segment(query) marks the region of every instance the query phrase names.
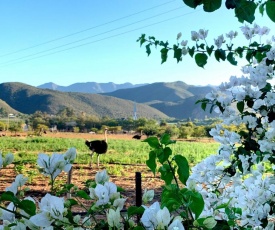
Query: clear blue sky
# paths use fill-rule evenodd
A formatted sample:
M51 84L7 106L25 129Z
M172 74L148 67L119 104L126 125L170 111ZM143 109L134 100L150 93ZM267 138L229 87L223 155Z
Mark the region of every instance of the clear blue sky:
M147 57L144 47L140 47L136 40L143 33L154 36L161 40L175 42L177 33L182 32L184 38L190 40L191 30L209 29L208 43L211 44L214 38L233 29L239 31L239 39L243 38L239 29L241 25L234 16L234 12L224 9L209 14L204 12L200 6L194 10L184 5L181 0L121 0L117 1L95 0L12 0L0 2L0 28L1 32L0 41L0 82L21 82L35 86L49 82L53 82L59 85L66 86L78 82L95 82L104 83L108 82L121 83L130 82L134 84L144 83L182 81L196 85L218 84L229 79L231 75L238 75L240 66L234 67L227 63L218 64L213 58L204 69L197 67L194 61L189 57L184 58L184 61L177 64L171 53L167 63L161 65L159 50L153 50L152 56ZM269 20L265 20L257 15L256 23L267 26L272 29L275 25Z

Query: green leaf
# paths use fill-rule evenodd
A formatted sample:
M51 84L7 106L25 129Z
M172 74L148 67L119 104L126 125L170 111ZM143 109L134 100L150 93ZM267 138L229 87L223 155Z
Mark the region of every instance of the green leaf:
M218 61L223 60L224 62L226 58L226 54L225 51L221 49L217 49L214 53L216 60Z
M275 2L270 0L266 2L266 12L269 18L274 22L275 22Z
M258 44L255 40L253 43L249 44L249 47L259 47L259 42Z
M264 8L265 4L260 4L259 9L260 14L263 16L264 10Z
M172 155L172 151L169 147L165 147L162 152L158 157L160 163L162 164L167 161L170 155Z
M82 198L86 200L91 200L91 198L85 191L81 190L79 191L77 191L76 194L77 196Z
M252 59L254 55L254 51L250 50L248 50L246 55L246 59L250 64L252 61Z
M177 47L179 46L174 45L173 49L174 51L174 58L178 59L177 60L177 62L181 61L182 54L182 50L179 48Z
M211 55L214 49L214 48L213 44L211 47L206 46L206 50L209 56Z
M161 61L162 59L161 64L162 64L167 61L168 53L168 49L166 48L162 48L160 52L161 52Z
M175 155L173 159L174 159L177 164L178 168L177 172L179 176L180 181L185 185L186 185L186 181L188 180L189 176L189 165L187 160L184 156L180 155Z
M141 142L147 142L150 146L151 147L155 149L157 149L161 147L161 146L157 137L150 137L146 139Z
M167 164L163 164L159 169L160 174L161 172L161 176L160 178L165 181L166 186L167 185L170 185L173 179L173 174L169 165Z
M205 12L212 12L220 8L221 6L222 0L203 0L203 8Z
M202 104L201 102L201 107L205 112L207 105L207 104L208 103L204 102Z
M12 192L8 191L6 192L4 192L1 196L1 201L8 201L12 202L16 205L20 203L20 201Z
M177 186L178 185L172 184L168 185L166 185L163 190L161 196L161 207L167 207L170 212L177 210L181 205L183 201L181 200L182 198L182 194L180 194L180 192Z
M32 216L36 214L36 207L35 203L29 200L22 200L18 205L19 208L23 210L28 214Z
M145 46L146 48L146 52L148 55L148 57L151 53L150 45L152 45L150 43Z
M256 53L255 57L259 64L261 61L262 61L265 56L262 52L256 52Z
M154 151L150 151L149 154L149 158L146 162L146 165L150 168L154 175L155 175L156 171L157 164L156 163L156 153Z
M74 206L72 205L76 205L79 203L74 199L67 199L67 202L69 202L69 207Z
M172 144L177 142L175 140L171 140L170 137L170 135L166 133L165 133L161 136L160 141L160 143L166 146Z
M192 8L196 8L197 6L202 4L203 1L201 0L183 0L184 3L188 6Z
M204 202L203 198L201 194L195 191L190 191L190 195L189 200L190 198L191 203L189 207L194 214L195 214L195 218L197 219L202 212L204 207Z
M243 57L243 53L244 49L242 47L238 47L235 51L237 52L241 59Z
M254 17L255 11L257 7L256 3L252 1L241 0L239 4L238 3L235 9L235 16L238 18L239 22L243 23L245 21L252 23L255 19L255 15Z
M129 218L134 215L141 215L143 214L145 209L143 209L145 208L141 206L141 207L134 206L130 206L127 210L128 218Z
M138 42L140 42L140 46L142 46L143 43L146 42L145 36L147 35L143 34L141 36L137 41Z
M195 55L195 59L196 63L198 66L203 68L207 62L208 57L207 56L205 53L198 53Z
M234 57L234 53L233 52L229 52L227 56L227 60L233 65L237 65L237 62Z
M193 57L195 51L195 47L193 45L193 47L188 49L188 52L191 57Z

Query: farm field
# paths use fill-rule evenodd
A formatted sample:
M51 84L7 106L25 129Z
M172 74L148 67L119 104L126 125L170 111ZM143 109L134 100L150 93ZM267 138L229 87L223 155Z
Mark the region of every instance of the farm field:
M154 189L157 197L160 193L163 183L160 179L160 175L154 176L145 163L148 158L150 148L148 144L144 142L145 136L140 140L132 139L132 135L118 135L116 134L108 135L108 153L100 156L100 167L96 166L96 154L93 158L91 163L90 151L85 144L86 139L90 140L103 139L103 135L76 133L48 133L42 137L27 137L22 135L19 137L12 137L8 136L0 138L0 150L4 155L10 152L15 154L14 164L9 165L8 168L1 169L0 174L0 191L4 191L7 186L10 186L17 174L22 174L29 178L28 183L29 190L26 195L41 196L50 191L49 180L38 172L36 164L38 153L44 153L51 154L55 152L65 153L71 146L77 148L77 157L73 166L72 183L84 189L84 182L89 179L94 179L95 172L106 169L110 177L110 181L121 187L125 190L124 195L130 197L127 204L134 204L135 200L135 172L141 172L142 178L142 189ZM179 140L174 144L170 146L174 154L182 154L189 160L190 164L194 164L211 154L215 154L219 144L208 139L199 141L187 141ZM57 187L67 182L67 175L63 173L57 178Z

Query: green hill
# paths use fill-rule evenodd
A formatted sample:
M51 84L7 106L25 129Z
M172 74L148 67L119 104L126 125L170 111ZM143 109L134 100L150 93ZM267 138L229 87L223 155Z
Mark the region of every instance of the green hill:
M128 100L116 98L115 97L96 94L78 93L54 91L54 90L36 88L26 84L14 82L10 83L4 83L0 84L0 99L6 102L8 105L22 113L31 114L37 111L41 111L50 114L55 114L66 107L71 108L77 113L83 112L100 117L107 116L113 118L120 118L131 117L133 114L134 102ZM139 117L154 118L168 118L168 116L154 108L144 104L138 104L137 102L136 106Z

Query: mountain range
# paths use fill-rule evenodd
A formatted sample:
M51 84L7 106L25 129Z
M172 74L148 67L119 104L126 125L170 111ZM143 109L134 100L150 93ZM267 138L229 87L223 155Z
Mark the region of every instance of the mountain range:
M179 119L192 118L202 119L206 117L213 117L214 115L202 110L199 104L195 104L196 101L204 97L206 93L210 92L215 87L209 86L192 86L180 81L167 83L161 82L149 84L135 85L128 83L117 85L114 83L97 83L93 82L85 83L77 83L67 87L59 86L53 83L48 83L35 87L26 84L13 82L0 84L0 99L13 109L26 114L31 114L37 111L45 112L51 114L55 114L66 107L72 108L78 113L83 112L101 117L106 116L113 118L121 118L132 117L135 109L138 117L166 119L170 117ZM98 93L90 93L95 91Z
M131 83L116 84L112 82L106 83L89 82L83 83L78 83L72 84L68 86L61 86L51 82L40 85L36 87L38 88L45 89L50 89L59 91L64 92L71 92L90 93L106 93L121 89L132 88L142 86L147 84L135 84L135 85Z

